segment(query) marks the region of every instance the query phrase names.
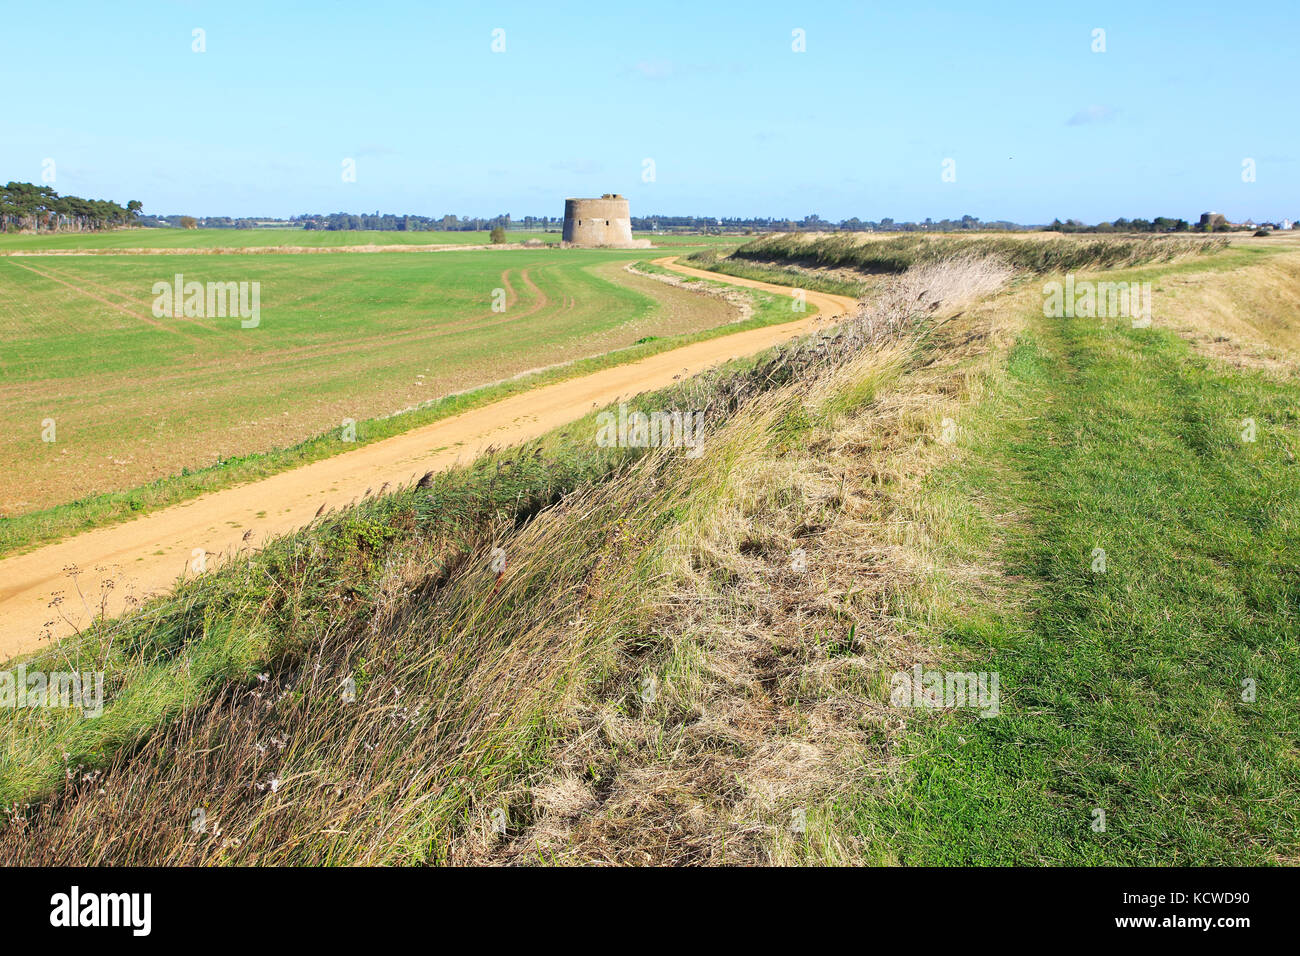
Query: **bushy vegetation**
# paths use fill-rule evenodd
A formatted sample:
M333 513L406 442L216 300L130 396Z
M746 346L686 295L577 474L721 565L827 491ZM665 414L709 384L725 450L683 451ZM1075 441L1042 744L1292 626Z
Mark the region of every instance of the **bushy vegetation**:
M451 213L439 218L406 214L352 214L339 212L327 215L312 214L292 218L289 222L297 222L306 230L353 231L357 230L412 232L437 231L468 231L481 232L497 228L508 229L512 226L511 215L503 214L491 218L477 217L459 217ZM528 216L516 223L527 230L558 229L562 223L558 220ZM217 221L206 225L221 225Z
M1136 217L1131 220L1121 216L1112 221L1090 225L1071 219L1063 221L1058 218L1045 228L1049 231L1068 233L1156 233L1189 232L1193 227L1186 219L1158 216L1151 220Z

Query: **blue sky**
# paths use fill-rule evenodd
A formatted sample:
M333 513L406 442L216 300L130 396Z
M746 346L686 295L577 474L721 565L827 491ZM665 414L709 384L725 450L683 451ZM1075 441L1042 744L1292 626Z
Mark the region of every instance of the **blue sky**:
M637 214L757 215L921 219L967 214L1027 222L1223 212L1233 219L1300 218L1300 133L1297 128L1300 2L1280 2L814 2L424 3L391 1L221 2L10 4L5 13L6 52L0 71L9 104L0 132L0 179L41 182L42 161L53 158L58 192L144 203L146 212L274 216L333 211L481 215L561 215L565 196L622 192ZM956 182L941 181L943 160L955 160ZM195 28L205 30L206 53L192 52ZM356 182L342 181L345 158L356 160ZM795 29L806 32L806 53L791 50ZM1105 29L1105 53L1092 52L1095 28ZM1255 160L1255 182L1242 182L1242 162ZM494 29L504 30L505 52L491 51ZM643 181L644 160L654 160L655 181Z

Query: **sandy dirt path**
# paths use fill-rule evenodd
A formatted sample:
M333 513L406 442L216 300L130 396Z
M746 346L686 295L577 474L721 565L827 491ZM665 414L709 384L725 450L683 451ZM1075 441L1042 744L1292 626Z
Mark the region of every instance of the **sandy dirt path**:
M214 492L120 524L94 530L0 561L0 661L38 648L46 640L64 637L86 624L102 605L110 618L125 612L129 596L140 600L168 591L202 550L209 568L220 564L221 558L308 525L320 509L343 508L363 497L367 490L413 482L425 473L471 461L489 446L506 446L531 440L603 406L672 384L675 379L697 374L721 363L755 353L808 332L853 309L852 298L808 291L807 301L818 313L789 323L747 331L689 345L628 364L538 388L339 455L248 484ZM684 267L671 255L654 262L684 274L790 296L791 288ZM81 576L74 585L69 568L78 568ZM50 606L55 596L62 596L57 609Z

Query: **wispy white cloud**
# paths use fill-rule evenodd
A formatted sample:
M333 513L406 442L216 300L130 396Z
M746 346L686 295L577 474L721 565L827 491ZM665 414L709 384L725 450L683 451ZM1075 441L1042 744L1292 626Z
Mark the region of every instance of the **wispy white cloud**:
M644 59L634 63L633 70L644 77L652 79L662 79L673 75L676 70L676 64L670 59Z
M1074 126L1106 122L1113 119L1117 111L1108 106L1100 105L1092 105L1077 112L1067 120L1067 125Z

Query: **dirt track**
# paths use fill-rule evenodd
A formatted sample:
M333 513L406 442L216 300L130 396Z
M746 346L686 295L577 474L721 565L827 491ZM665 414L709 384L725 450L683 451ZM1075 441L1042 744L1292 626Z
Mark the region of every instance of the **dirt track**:
M197 548L206 553L209 567L219 563L214 556L235 553L308 524L320 508L344 508L372 489L409 483L424 473L472 460L490 445L505 446L533 439L598 407L671 384L677 377L693 375L731 359L751 354L805 333L852 308L851 298L807 291L807 301L819 312L794 322L724 336L581 377L548 385L259 481L208 494L124 523L91 531L0 561L0 661L36 649L46 637L60 638L85 625L104 600L108 617L123 613L128 596L140 599L167 591L189 566ZM782 294L793 291L786 287L682 267L671 255L654 261L679 273ZM75 566L82 574L75 585L66 569ZM58 609L49 606L56 593L63 597Z

